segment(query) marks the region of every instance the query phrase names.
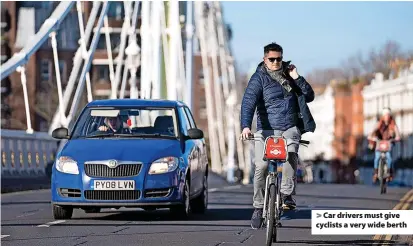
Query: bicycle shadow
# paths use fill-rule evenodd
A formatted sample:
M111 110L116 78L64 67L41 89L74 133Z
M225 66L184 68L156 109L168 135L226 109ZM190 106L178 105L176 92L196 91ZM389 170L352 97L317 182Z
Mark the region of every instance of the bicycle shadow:
M281 217L281 220L290 220L307 219L311 219L311 209L298 208L294 210L284 210L284 211Z

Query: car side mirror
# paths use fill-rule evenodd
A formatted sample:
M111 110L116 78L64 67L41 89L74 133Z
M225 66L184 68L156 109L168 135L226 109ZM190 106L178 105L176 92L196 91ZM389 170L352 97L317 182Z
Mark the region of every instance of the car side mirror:
M188 130L188 138L191 139L200 139L204 137L203 131L199 129L195 128L193 128Z
M68 129L63 127L62 127L55 129L52 133L52 137L58 139L67 139L69 138L68 133Z

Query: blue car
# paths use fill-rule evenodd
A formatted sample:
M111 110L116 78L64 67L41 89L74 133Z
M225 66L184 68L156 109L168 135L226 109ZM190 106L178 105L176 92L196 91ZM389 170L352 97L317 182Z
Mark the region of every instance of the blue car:
M74 208L79 208L88 213L98 213L103 208L137 207L147 210L154 210L158 208L170 208L171 213L185 219L192 213L205 213L208 202L208 162L206 146L202 130L198 129L191 112L185 104L179 101L127 99L116 99L112 100L99 100L91 102L83 109L70 132L67 128L56 128L51 135L58 139L67 139L66 143L57 156L52 169L51 186L53 215L55 219L71 219Z

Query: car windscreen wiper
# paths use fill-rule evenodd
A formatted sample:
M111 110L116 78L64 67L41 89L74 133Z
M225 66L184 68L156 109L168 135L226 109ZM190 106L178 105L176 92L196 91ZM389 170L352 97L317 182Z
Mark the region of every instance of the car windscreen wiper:
M86 136L85 138L97 138L112 137L116 137L135 138L168 138L175 139L176 137L177 136L163 135L165 134L155 133L150 134L144 133L134 133L130 134L126 133L105 133L101 134L98 134Z
M113 133L103 133L101 134L97 134L85 136L85 138L100 138L109 137L113 137L116 135Z
M152 134L144 133L134 133L130 134L118 134L115 136L121 135L122 137L126 137L147 138L160 138L158 137L177 138L174 136L161 134L159 133L150 133Z

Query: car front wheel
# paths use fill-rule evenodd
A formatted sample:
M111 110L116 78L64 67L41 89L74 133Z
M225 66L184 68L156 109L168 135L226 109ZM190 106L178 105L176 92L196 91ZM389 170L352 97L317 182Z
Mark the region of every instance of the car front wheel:
M71 219L71 218L73 214L73 207L66 206L62 207L64 206L53 205L53 213L54 219Z
M186 178L183 192L183 203L176 206L170 208L170 211L173 216L179 218L179 219L183 219L188 218L190 213L191 213L190 200L190 195L189 191L190 189L189 182Z
M203 214L204 214L207 209L208 201L208 178L206 174L205 173L203 180L203 189L201 194L191 202L191 208L194 213Z

